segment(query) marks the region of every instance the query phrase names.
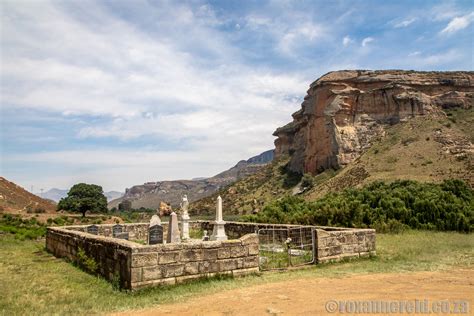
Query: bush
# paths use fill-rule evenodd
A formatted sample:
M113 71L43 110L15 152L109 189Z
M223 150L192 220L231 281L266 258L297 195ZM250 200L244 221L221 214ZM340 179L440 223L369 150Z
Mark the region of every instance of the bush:
M462 180L445 180L442 184L422 183L404 180L386 184L382 182L375 182L361 189L348 189L341 192L328 194L320 200L309 202L297 197L285 197L266 206L259 214L243 216L246 221L274 223L285 223L354 227L372 227L382 232L399 232L409 228L445 231L452 231L469 232L474 231L474 193Z
M81 248L79 248L77 253L77 257L76 264L80 267L86 271L94 274L96 273L98 269L98 265L96 261L92 258L86 255L85 251Z
M15 235L15 239L16 238L20 240L31 239L36 239L45 236L46 232L46 227L42 224L38 222L35 218L29 219L22 219L18 216L13 216L9 214L5 214L0 220L0 231L1 231Z

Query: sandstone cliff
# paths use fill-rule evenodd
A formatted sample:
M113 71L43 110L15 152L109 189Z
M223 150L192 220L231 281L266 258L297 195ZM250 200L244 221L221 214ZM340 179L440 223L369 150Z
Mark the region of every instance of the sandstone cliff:
M293 121L285 126L277 129L273 134L278 137L275 142L275 158L290 155L289 169L296 172L316 174L329 168L337 169L345 166L357 159L362 153L368 149L376 138L383 135L386 127L415 116L423 116L428 114L445 115L442 109L455 108L472 108L474 101L474 72L423 72L392 70L384 71L372 71L357 70L353 71L339 71L328 73L311 84L300 110L293 114Z

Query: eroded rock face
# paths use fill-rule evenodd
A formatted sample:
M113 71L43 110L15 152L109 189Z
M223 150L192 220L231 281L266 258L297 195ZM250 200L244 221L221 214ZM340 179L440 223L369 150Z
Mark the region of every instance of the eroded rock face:
M289 169L302 173L309 172L315 174L326 169L343 167L358 158L371 144L373 140L384 132L384 127L388 124L395 124L411 117L433 113L443 114L442 109L457 107L468 108L472 107L474 102L474 72L440 72L390 71L340 71L328 73L311 84L300 110L294 113L292 122L276 130L273 134L278 137L275 141L275 158L287 154L291 156Z

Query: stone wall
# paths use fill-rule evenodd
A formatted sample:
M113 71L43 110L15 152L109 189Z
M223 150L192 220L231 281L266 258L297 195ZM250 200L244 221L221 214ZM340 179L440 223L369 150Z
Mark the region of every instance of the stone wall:
M248 234L237 240L197 242L157 245L133 249L131 264L131 287L135 289L164 284L174 284L206 276L213 276L217 274L227 274L235 276L258 272L258 254L259 250L257 234Z
M78 261L78 249L83 249L86 255L94 259L98 265L99 269L97 272L108 280L113 281L118 275L120 278L120 284L122 288L130 288L130 277L131 255L133 247L138 244L126 240L116 239L98 235L94 235L84 232L79 231L76 226L70 229L66 227L48 227L46 238L46 249L57 257L67 258L71 261Z
M95 235L85 232L87 226L48 227L46 242L47 249L56 256L66 258L72 261L78 261L78 249L83 249L86 255L97 262L99 268L97 273L109 280L115 280L119 275L121 287L133 290L163 284L174 284L194 279L222 274L237 276L259 272L258 251L258 237L254 234L248 234L238 239L225 241L196 241L184 243L152 245L143 245L130 241L110 237L113 225L99 225L99 235ZM129 232L131 241L133 238L146 240L145 232L149 224L125 224L123 230Z
M261 229L302 229L306 236L311 236L311 231L315 231L314 250L314 257L316 263L331 261L337 261L346 258L352 258L368 256L376 254L376 233L374 229L361 229L337 227L319 226L309 226L282 224L269 224L257 223L235 222L226 222L225 227L226 232L229 238L238 238L246 234L252 233L256 233ZM191 224L195 228L202 227L200 228L212 232L213 224L209 221L196 221ZM282 238L287 238L280 234Z
M347 258L365 257L376 254L376 235L374 229L351 229L335 231L328 231L321 229L316 229L316 237L315 254L316 262L320 263L330 261L338 261Z

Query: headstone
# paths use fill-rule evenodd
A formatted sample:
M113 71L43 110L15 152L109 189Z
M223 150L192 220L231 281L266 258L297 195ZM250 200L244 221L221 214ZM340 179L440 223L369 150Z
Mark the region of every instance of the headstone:
M86 228L87 233L94 234L94 235L98 235L99 227L96 225L91 225Z
M183 195L181 206L182 210L182 236L183 240L185 240L190 239L189 232L189 222L190 218L188 213L189 203L187 197L187 195Z
M167 243L177 243L181 242L180 236L180 232L179 230L177 216L175 212L172 212L170 216L167 238Z
M210 240L228 240L227 236L225 232L225 221L223 220L222 209L222 199L219 195L217 199L216 212L216 220L212 223L214 224L213 228L213 232L210 238Z
M117 224L112 227L113 236L114 238L118 238L117 235L123 232L123 226L121 225Z
M160 225L154 225L149 227L149 232L148 237L149 235L149 240L148 244L152 245L157 244L162 244L163 242L163 227Z
M206 230L204 230L203 233L202 241L209 241L208 231Z
M159 216L157 215L153 215L150 221L149 227L150 226L161 225L161 220Z

